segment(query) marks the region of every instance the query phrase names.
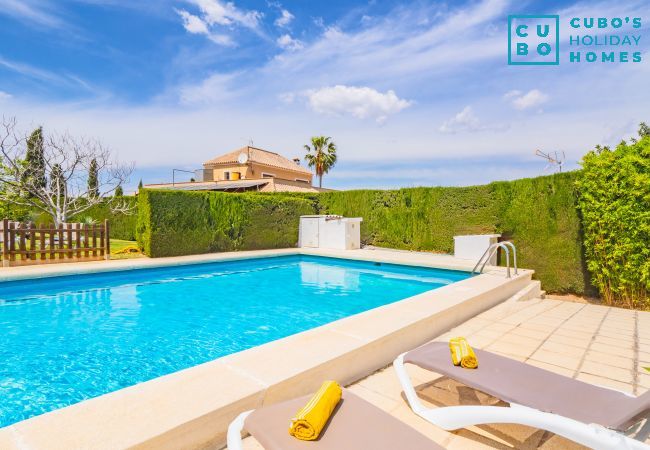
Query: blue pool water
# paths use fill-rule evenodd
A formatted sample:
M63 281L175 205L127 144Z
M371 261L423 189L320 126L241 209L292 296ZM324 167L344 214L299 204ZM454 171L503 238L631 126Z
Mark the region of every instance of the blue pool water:
M289 256L231 262L215 263L0 283L0 427L90 398L274 340L467 278L468 273L315 257Z

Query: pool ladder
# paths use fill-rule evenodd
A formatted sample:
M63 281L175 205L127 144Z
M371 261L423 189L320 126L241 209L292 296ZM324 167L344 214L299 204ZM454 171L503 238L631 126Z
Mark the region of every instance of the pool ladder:
M512 249L514 266L514 274L518 275L517 262L517 252L514 243L510 241L503 241L492 244L488 247L476 264L472 270L472 274L478 274L482 273L484 268L493 255L501 247L504 251L506 256L507 278L511 278L510 263L510 248Z

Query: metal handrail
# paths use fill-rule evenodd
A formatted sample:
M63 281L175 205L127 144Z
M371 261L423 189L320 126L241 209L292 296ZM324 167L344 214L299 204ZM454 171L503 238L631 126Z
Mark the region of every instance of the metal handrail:
M507 278L511 278L510 265L510 252L509 247L512 247L514 267L514 275L518 274L516 250L515 244L510 241L502 241L490 245L479 259L472 270L472 274L477 273L482 273L485 267L493 255L499 248L503 249L506 255ZM479 267L481 268L477 271Z

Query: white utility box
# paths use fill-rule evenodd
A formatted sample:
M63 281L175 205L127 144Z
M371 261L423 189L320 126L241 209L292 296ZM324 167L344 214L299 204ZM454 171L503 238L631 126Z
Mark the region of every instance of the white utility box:
M360 224L363 218L347 218L339 216L327 215L310 215L300 217L299 240L299 247L304 248L320 248L343 249L348 250L360 248Z
M457 258L471 260L476 262L492 244L497 243L500 236L500 234L486 234L484 235L474 235L454 236L454 256ZM497 253L496 251L487 263L489 265L497 265Z

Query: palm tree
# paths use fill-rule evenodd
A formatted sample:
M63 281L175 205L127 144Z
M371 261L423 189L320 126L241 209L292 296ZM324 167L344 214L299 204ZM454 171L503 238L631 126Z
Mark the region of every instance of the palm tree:
M311 138L312 146L304 145L304 147L307 152L305 158L309 167L315 168L316 175L319 177L319 188L322 187L322 179L324 174L329 172L329 171L335 164L337 160L336 152L337 148L335 143L331 141L331 137L319 136L315 136Z

